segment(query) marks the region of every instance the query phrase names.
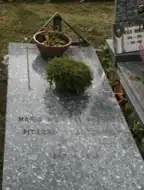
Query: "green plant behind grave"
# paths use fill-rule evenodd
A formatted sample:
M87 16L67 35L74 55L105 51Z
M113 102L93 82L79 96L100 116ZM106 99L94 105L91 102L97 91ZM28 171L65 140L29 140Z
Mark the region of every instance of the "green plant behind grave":
M66 92L69 92L73 94L83 94L86 89L92 84L92 73L88 66L84 63L81 61L76 61L69 57L64 57L58 58L56 57L48 64L47 69L47 79L51 86L52 85L54 81L55 84L57 89L62 90Z

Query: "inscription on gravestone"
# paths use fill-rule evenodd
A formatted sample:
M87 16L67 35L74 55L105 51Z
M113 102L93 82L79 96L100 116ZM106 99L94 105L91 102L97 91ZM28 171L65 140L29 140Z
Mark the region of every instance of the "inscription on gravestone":
M140 49L143 49L144 43L144 0L115 0L115 22L113 25L113 30L112 39L108 40L107 41L111 55L112 55L112 59L115 65L119 62L137 61L141 61L140 53Z
M144 44L144 22L142 21L128 21L130 22L125 22L117 24L114 24L113 30L114 38L114 46L116 54L128 52L139 51L141 43L142 44Z
M141 44L143 44L144 42L144 15L142 14L144 11L144 0L116 0L115 9L115 23L113 26L113 41L115 53L118 54L124 53L135 52L139 51Z
M54 132L49 129L23 129L23 134L26 135L41 135L39 136L44 135L53 135L56 133Z
M41 135L39 136L46 135L53 135L57 133L53 130L51 129L53 128L45 129L38 129L28 128L24 128L22 131L23 134L26 135ZM18 122L29 123L35 123L40 124L42 121L42 117L38 116L40 117L32 116L19 116L18 118Z
M41 122L42 121L42 117L28 116L30 117L26 116L19 116L18 119L19 122Z

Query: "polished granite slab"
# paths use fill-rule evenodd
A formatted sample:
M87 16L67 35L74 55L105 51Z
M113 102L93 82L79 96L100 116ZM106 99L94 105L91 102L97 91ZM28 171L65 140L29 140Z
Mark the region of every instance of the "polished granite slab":
M144 124L144 82L143 84L144 78L144 63L140 62L132 62L122 63L122 62L118 64L118 73L120 77L121 82L124 88L126 93L127 93L128 97L130 100L136 112L143 124ZM133 80L130 78L137 76L141 78L141 80Z
M47 63L40 56L36 46L32 44L10 43L9 48L9 62L8 71L9 75L8 82L7 105L4 161L3 184L3 190L135 190L144 189L144 163L127 125L123 115L109 84L103 69L93 48L89 47L70 47L65 54L72 57L77 60L82 60L89 65L93 73L94 78L92 87L90 87L82 97L71 97L64 96L55 92L54 88L50 88L45 78L45 68Z

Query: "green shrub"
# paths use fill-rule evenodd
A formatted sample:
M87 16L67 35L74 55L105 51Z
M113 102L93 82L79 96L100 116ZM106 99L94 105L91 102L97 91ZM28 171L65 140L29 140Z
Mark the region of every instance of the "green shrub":
M58 58L56 57L48 64L46 72L47 74L47 79L49 82L51 86L53 83L54 82L56 86L56 89L61 90L74 94L83 94L86 89L92 84L92 73L88 66L84 63L81 61L76 61L69 57L64 57Z

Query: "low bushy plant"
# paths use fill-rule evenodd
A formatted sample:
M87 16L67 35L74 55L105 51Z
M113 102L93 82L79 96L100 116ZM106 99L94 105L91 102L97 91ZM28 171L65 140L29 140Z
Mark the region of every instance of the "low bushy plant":
M86 64L81 61L76 61L74 60L70 57L59 57L61 58L55 57L49 64L48 62L47 71L47 79L52 86L53 82L55 83L57 89L62 90L66 92L69 92L73 94L83 94L86 89L92 84L92 73L90 69Z

